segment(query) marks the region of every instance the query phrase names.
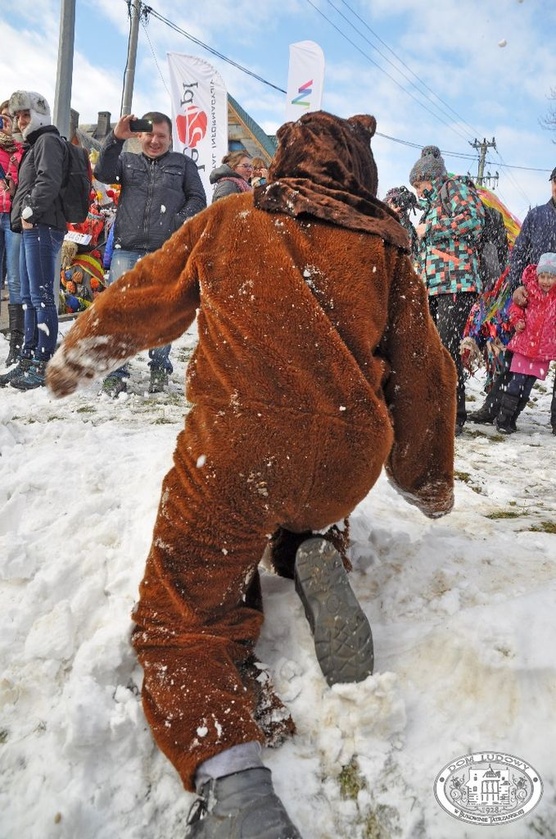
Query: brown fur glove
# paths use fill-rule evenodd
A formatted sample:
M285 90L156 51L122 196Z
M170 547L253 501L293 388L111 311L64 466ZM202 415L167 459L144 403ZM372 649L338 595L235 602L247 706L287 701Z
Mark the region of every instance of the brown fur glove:
M100 374L98 369L85 363L86 357L79 361L67 358L62 345L49 362L46 371L46 386L55 398L62 398L75 392L80 384L84 384L90 381Z
M430 518L439 518L450 513L453 508L454 502L454 495L453 486L447 482L439 481L432 483L423 485L416 493L411 493L400 488L386 469L389 482L394 488L404 499L408 503L416 507L426 516Z

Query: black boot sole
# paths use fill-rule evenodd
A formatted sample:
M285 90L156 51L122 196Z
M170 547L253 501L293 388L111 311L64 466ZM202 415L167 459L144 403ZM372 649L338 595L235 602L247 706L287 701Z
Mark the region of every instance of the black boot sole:
M323 538L317 537L304 541L296 552L295 575L295 588L304 606L306 616L312 630L317 660L328 684L361 682L372 674L374 662L373 638L369 622L351 588L341 557L332 544Z

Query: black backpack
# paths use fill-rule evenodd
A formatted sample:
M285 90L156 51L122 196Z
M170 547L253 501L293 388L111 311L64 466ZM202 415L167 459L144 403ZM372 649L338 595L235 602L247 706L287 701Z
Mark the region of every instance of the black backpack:
M88 153L83 147L72 144L64 138L60 138L65 145L65 172L60 193L64 217L68 223L77 224L84 222L88 214L91 201L92 173Z
M480 268L483 290L490 289L508 265L509 247L507 233L502 214L496 208L488 206L484 201L485 223L481 236L480 255Z

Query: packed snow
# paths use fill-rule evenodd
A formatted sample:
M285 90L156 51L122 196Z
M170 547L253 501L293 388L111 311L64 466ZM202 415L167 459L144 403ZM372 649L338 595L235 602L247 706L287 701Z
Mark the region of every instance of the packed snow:
M468 426L456 442L456 505L451 515L433 522L403 500L383 477L351 516L352 585L372 624L375 641L375 674L361 684L327 687L316 662L310 632L292 582L263 571L266 621L257 651L297 724L297 735L280 748L263 753L278 792L304 839L529 839L556 837L556 654L555 633L556 543L555 439L548 422L553 377L537 385L512 437L501 437L492 426ZM193 796L184 792L175 770L155 746L140 705L141 672L129 643L132 610L149 547L163 476L170 466L175 440L187 408L183 395L184 372L197 337L194 327L173 346L174 371L167 393L148 396L147 352L133 360L129 393L114 400L99 394L98 382L65 400L55 400L43 389L22 393L10 387L0 390L0 838L8 839L180 839ZM521 820L494 828L465 824L443 810L432 792L437 773L456 757L481 751L516 755L537 769L545 790L539 805ZM469 408L483 401L481 373L468 382ZM0 339L0 357L7 355L7 343Z

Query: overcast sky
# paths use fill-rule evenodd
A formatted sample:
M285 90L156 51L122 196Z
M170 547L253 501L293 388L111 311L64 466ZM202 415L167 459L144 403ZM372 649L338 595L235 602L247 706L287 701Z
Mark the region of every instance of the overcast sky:
M551 107L550 93L556 86L554 43L556 4L553 0L464 0L298 0L208 0L178 4L173 0L154 0L152 11L265 81L261 81L211 53L151 14L140 27L133 110L138 114L150 109L170 111L167 51L196 55L209 61L220 71L228 90L266 131L273 134L284 119L286 88L290 43L312 39L322 46L326 61L323 108L344 117L364 112L376 115L379 135L373 143L379 169L379 196L392 186L407 182L408 173L424 145L434 143L442 148L449 172L477 174L477 154L471 143L495 138L497 148L488 150L486 171L499 176L496 193L521 220L530 206L546 202L550 196L548 175L556 163L556 133L545 130L540 123ZM72 107L80 113L81 122L94 122L99 110L109 110L115 119L120 113L128 40L128 5L126 0L77 0ZM40 91L54 104L61 0L37 0L32 4L11 5L0 15L2 98L19 87Z

